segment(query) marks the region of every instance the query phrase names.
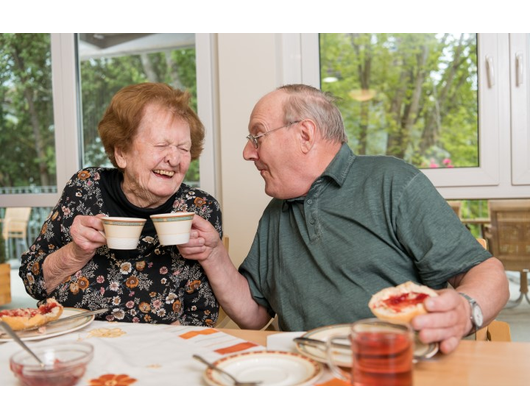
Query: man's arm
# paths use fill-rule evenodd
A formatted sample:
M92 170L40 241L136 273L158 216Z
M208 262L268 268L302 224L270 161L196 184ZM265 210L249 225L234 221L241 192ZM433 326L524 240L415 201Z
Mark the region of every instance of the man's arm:
M248 283L245 277L240 274L232 262L219 237L218 233L212 225L199 216L195 214L189 242L178 246L180 253L184 258L197 260L202 266L209 280L216 297L229 317L242 328L249 329L261 329L269 322L270 317L265 308L259 305L252 297Z
M456 276L448 281L459 293L464 293L477 301L482 310L484 317L484 326L488 325L498 314L503 309L509 298L509 291L508 282L503 264L497 259L493 257L476 266L463 275ZM472 326L470 320L466 334L471 330ZM466 306L469 310L469 302L465 299L464 300L467 304ZM469 316L470 311L468 311L468 320Z

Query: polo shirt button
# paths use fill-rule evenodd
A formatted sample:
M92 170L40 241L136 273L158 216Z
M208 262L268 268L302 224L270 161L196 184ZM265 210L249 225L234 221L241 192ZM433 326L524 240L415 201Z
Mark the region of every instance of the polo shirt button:
M311 199L310 198L307 202L309 205L313 203L313 200Z

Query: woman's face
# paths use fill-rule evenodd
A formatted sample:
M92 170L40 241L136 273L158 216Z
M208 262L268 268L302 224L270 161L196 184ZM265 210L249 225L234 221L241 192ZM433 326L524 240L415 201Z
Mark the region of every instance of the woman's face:
M136 206L146 208L155 208L166 202L179 188L189 167L191 160L190 150L192 144L189 125L184 120L176 118L171 112L157 104L151 104L146 106L144 114L129 151L115 149L115 156L117 164L124 172L124 182L122 188L129 201Z

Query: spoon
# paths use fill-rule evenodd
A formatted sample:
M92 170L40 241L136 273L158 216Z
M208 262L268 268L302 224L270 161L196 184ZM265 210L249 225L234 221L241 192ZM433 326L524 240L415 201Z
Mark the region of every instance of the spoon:
M12 337L15 342L16 342L28 352L39 364L41 368L44 368L45 366L44 362L24 343L6 322L0 321L0 327L1 325L6 332L6 333Z
M263 382L261 381L240 381L238 380L233 376L224 370L209 362L200 356L196 354L192 356L193 358L200 361L212 369L217 371L222 374L226 375L228 377L233 381L235 386L254 386L259 384Z

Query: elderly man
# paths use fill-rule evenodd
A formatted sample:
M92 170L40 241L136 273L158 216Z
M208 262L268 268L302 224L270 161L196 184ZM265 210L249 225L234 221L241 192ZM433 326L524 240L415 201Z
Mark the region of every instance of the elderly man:
M440 342L441 352L449 353L456 348L461 338L493 320L509 298L508 285L502 264L479 245L421 171L396 158L383 156L356 156L348 146L341 115L332 98L319 90L305 85L286 85L264 96L255 106L250 117L248 141L243 152L244 159L253 162L265 181L265 192L273 198L263 213L251 250L237 271L211 224L195 216L191 242L178 248L185 257L198 260L205 270L217 297L228 315L243 328L262 328L276 313L282 330L306 330L325 325L350 322L372 316L368 306L369 298L379 290L411 280L438 290L440 294L424 301L428 314L414 317L412 324L423 342Z

